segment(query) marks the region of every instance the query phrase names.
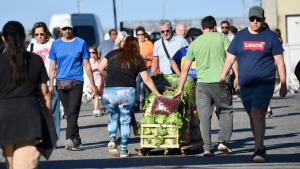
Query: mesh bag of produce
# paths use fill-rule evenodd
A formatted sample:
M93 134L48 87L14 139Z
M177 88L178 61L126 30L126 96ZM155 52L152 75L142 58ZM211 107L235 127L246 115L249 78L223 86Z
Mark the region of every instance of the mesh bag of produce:
M163 96L158 96L160 97L156 97L154 102L152 106L152 113L157 114L166 114L168 115L174 112L177 112L181 102L181 100L180 96L173 97Z

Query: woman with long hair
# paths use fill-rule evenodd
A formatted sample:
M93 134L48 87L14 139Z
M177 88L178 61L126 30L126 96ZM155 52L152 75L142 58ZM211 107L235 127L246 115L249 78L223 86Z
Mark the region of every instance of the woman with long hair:
M14 21L9 21L4 26L2 32L3 33L2 37L5 47L2 53L0 53L0 145L1 145L8 169L29 169L36 168L40 157L40 153L37 149L36 145L42 137L41 124L41 101L46 107L48 113L52 115L51 110L51 98L48 91L47 85L48 77L43 61L36 55L25 50L25 33L24 28L21 23Z
M103 114L103 111L102 113L100 109L99 111L99 95L102 95L103 90L104 86L104 79L99 70L98 69L98 68L100 64L101 58L99 54L96 46L93 46L89 48L89 52L90 58L89 60L93 74L94 81L97 88L97 93L93 98L94 107L93 114L95 117L104 115Z
M139 44L136 38L130 36L126 38L125 43L123 48L115 50L107 54L100 64L99 68L102 73L105 68L107 68L107 79L103 94L103 101L106 108L109 114L108 129L108 133L110 138L110 142L108 144L109 152L115 155L117 154L121 157L126 157L129 155L127 146L130 135L131 121L131 112L133 107L135 103L136 97L135 93L136 79L137 75L140 74L144 82L155 95L160 95L147 71L147 68L143 59L141 55L140 56ZM116 134L119 127L121 139L120 146L120 150L117 149L116 140Z

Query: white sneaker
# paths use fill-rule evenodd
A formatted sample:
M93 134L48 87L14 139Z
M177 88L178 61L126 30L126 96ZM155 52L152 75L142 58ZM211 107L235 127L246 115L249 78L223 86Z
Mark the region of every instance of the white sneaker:
M117 144L113 141L110 141L108 144L108 149L110 154L114 156L119 156L120 154L117 148Z
M94 118L95 117L99 117L103 115L104 114L100 111L102 110L94 110L93 113Z
M222 143L219 143L218 147L218 151L220 151L225 154L229 154L232 153L232 150Z

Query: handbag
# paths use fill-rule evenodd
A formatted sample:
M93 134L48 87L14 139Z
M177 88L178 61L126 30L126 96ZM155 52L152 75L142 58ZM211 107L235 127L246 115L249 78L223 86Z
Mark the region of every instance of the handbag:
M41 104L41 118L42 136L41 140L36 146L37 148L41 154L42 155L48 160L53 151L54 147L55 148L58 138L57 134L55 130L53 118L47 112L45 107Z
M74 88L76 84L76 80L57 80L57 89L65 91L69 91L73 89Z

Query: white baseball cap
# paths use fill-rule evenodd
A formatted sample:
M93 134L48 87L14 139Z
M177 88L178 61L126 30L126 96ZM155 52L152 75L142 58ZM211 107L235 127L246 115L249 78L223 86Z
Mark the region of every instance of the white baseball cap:
M61 28L68 27L73 28L73 27L70 20L63 20L61 23L60 29Z

